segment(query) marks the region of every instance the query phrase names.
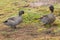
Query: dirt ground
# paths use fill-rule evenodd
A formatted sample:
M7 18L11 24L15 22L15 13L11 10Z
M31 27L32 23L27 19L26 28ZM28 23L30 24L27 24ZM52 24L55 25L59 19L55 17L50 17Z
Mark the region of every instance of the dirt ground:
M17 27L17 29L12 29L8 27L3 27L5 28L0 29L0 40L60 40L60 33L59 32L55 33L52 31L57 29L57 28L55 25L54 27L47 29L49 28L42 27L38 27L34 25L30 24L32 25L28 24L30 25L26 25L23 27ZM45 29L43 30L39 32L39 31L37 30L41 28ZM50 31L52 32L49 32Z

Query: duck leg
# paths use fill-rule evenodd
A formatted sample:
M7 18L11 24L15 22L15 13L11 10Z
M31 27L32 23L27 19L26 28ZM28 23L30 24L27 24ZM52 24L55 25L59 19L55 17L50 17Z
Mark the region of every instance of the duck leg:
M50 28L52 26L49 24L45 24L43 25L47 28Z
M11 28L16 29L16 26L11 26Z
M16 29L16 26L13 26L14 29Z

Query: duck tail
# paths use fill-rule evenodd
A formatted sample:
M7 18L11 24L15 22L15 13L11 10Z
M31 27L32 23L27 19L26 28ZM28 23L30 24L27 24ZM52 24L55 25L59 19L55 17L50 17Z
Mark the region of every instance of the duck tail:
M4 23L8 22L6 21L2 22Z
M42 18L35 18L35 20L40 20Z

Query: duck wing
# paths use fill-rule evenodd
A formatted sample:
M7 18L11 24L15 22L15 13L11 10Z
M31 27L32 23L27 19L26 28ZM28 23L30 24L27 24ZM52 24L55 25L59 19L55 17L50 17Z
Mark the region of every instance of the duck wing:
M44 15L45 16L41 17L39 18L42 19L45 17L48 17L48 15Z
M16 20L15 19L15 17L10 17L12 18L9 18L2 23L5 23L11 20L12 21Z
M48 24L50 21L49 17L47 16L49 15L44 15L44 16L40 18L41 22L45 23L43 24Z
M10 17L12 18L8 18L8 20L15 20L15 17Z

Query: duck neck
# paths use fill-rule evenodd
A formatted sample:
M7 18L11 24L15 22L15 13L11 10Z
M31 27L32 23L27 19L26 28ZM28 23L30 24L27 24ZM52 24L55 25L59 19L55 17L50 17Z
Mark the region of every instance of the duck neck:
M55 11L53 10L50 12L53 13Z
M50 13L53 14L53 12Z

